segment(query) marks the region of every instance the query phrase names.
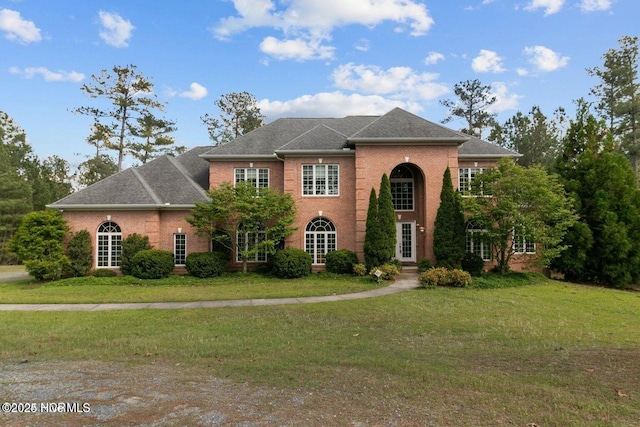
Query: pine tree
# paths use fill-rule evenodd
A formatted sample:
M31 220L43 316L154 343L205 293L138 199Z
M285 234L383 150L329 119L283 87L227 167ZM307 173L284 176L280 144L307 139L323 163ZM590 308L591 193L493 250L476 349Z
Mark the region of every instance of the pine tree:
M444 173L442 187L440 195L440 205L438 209L435 222L434 239L434 251L437 261L438 266L450 268L460 268L465 252L465 244L466 246L464 216L458 194L455 193L453 188L450 169L447 167Z
M380 186L378 201L378 221L380 226L381 234L380 250L382 258L382 263L387 263L395 256L396 238L396 228L395 211L392 198L390 182L387 175L383 174Z

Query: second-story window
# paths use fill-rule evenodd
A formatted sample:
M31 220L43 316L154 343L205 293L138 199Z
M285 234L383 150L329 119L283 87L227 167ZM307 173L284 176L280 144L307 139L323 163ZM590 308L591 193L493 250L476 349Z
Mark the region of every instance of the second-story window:
M475 177L483 172L484 172L484 168L459 168L459 184L458 188L463 196L467 196L471 195L471 191L472 189L471 185Z
M235 184L245 181L253 183L257 188L265 188L269 187L269 168L234 168L235 180Z
M303 181L303 195L319 195L323 196L330 195L339 195L339 169L337 164L330 164L326 165L322 164L316 164L312 165L302 165Z

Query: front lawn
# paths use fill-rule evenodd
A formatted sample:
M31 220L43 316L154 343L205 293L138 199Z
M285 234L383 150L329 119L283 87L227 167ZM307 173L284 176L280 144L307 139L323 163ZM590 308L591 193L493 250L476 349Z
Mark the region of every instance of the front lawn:
M155 280L142 280L131 276L102 278L96 277L70 278L42 284L32 280L0 284L0 303L46 303L50 304L65 303L116 303L204 301L246 299L263 299L320 296L351 293L369 290L390 284L384 282L379 285L369 278L325 273L313 274L302 279L288 280L254 274L228 273L219 278L201 279L189 276L171 276L165 279Z
M171 366L197 378L213 376L238 382L286 389L310 396L322 392L363 411L383 412L392 425L485 426L637 426L640 415L640 297L638 293L548 281L538 285L496 289L418 289L384 297L317 304L180 310L141 310L102 312L0 312L3 331L0 341L0 360L13 364L25 358L30 361L75 360L111 361L144 365L152 374L154 365ZM371 419L364 425L382 425L381 419Z

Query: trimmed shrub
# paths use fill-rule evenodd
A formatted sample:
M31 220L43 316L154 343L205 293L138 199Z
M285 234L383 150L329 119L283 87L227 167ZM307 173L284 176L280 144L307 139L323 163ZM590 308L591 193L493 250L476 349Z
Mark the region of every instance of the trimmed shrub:
M469 272L473 276L480 276L484 269L484 261L481 256L475 253L469 252L465 254L465 255L462 261L462 270Z
M472 279L471 275L467 272L460 269L449 270L449 286L456 287L469 287L472 283Z
M208 278L220 276L225 271L227 262L227 254L223 252L219 252L199 252L191 253L186 257L185 266L190 275L201 278Z
M382 272L380 279L385 280L394 280L395 276L399 274L399 271L395 264L388 263L380 266L374 267L370 270L370 276L377 280L376 271L379 270Z
M67 246L66 253L70 262L66 272L68 276L77 277L82 277L87 275L92 265L92 247L91 236L87 230L82 230L73 234Z
M303 250L295 248L288 248L277 252L273 258L273 274L278 277L283 278L298 278L310 274L312 263L311 255Z
M26 271L36 279L39 280L58 280L62 278L63 272L68 268L69 262L68 258L62 254L53 254L45 258L29 260L25 261L24 263Z
M109 269L97 269L92 272L92 276L95 277L116 277L117 275L116 271Z
M467 272L457 269L449 270L442 267L436 267L428 270L421 274L419 280L422 287L427 288L433 288L437 286L464 287L470 286L472 282L471 275Z
M147 250L142 250L136 253L131 260L131 275L140 279L158 279L168 277L174 268L174 258L172 253L168 251L149 249Z
M136 233L134 233L122 240L121 249L122 247L120 269L123 275L133 275L132 271L133 263L132 265L133 258L139 251L152 249L151 245L150 245L148 236L142 236Z
M325 268L329 272L340 274L352 274L354 265L358 263L357 255L353 252L344 248L343 250L333 251L326 254Z
M432 267L431 262L429 259L425 258L420 260L417 266L419 272L423 272L428 270Z
M358 263L360 264L355 264L353 267L353 274L357 276L365 276L367 275L367 271L366 266L365 264Z

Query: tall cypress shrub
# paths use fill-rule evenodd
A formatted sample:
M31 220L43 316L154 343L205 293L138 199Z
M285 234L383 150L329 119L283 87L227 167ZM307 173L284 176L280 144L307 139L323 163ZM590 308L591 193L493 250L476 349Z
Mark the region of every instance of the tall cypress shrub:
M447 167L444 173L440 198L440 205L438 209L435 222L434 239L434 252L437 262L437 266L449 268L460 268L465 252L466 241L465 236L465 227L464 216L458 194L456 194L453 188L450 169Z
M383 174L381 181L378 200L378 220L381 232L380 253L381 251L381 263L387 263L395 256L396 242L396 226L395 211L392 198L390 182L387 175Z
M364 251L365 263L368 269L380 265L380 256L379 252L381 232L378 220L378 202L375 190L373 187L370 194L366 223L366 230L364 246Z

